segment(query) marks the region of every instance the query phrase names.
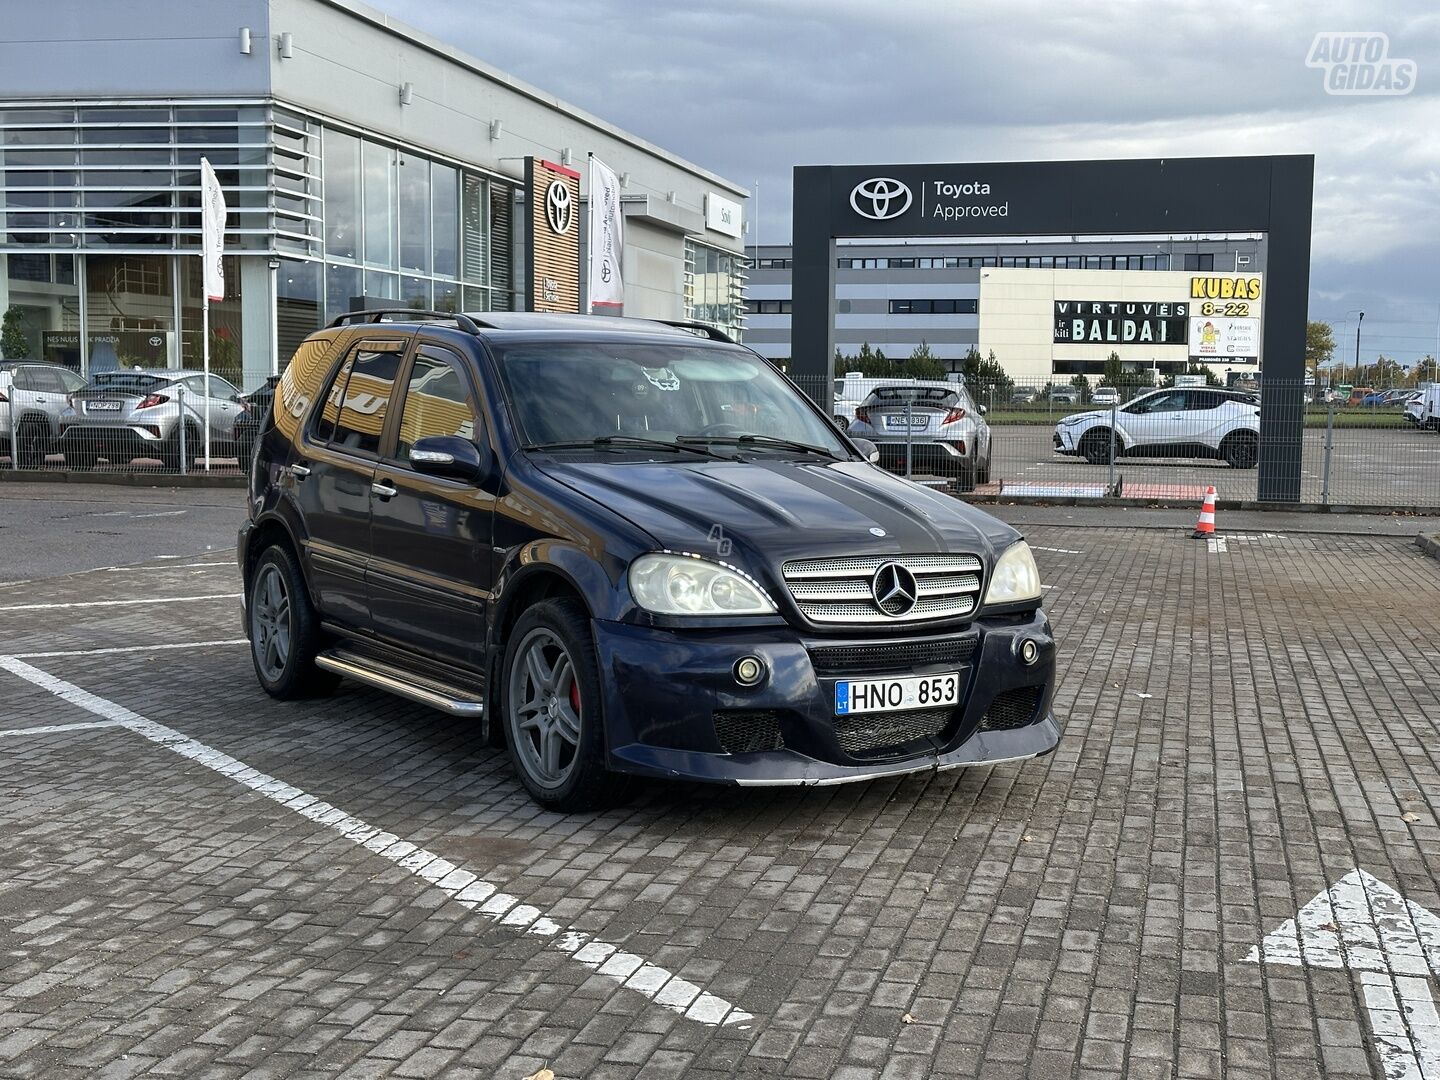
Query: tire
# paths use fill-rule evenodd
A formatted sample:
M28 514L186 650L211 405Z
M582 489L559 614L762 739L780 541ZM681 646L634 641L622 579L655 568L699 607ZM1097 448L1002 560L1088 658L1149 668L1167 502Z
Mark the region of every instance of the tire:
M987 484L990 482L991 464L988 457L983 466L978 471L976 475L976 480L978 484Z
M1258 440L1255 435L1248 433L1232 433L1223 440L1220 449L1221 456L1228 466L1235 469L1248 469L1255 468L1258 462Z
M253 664L260 684L269 695L282 701L328 695L338 686L339 676L315 666L314 659L325 643L318 616L310 602L308 591L293 554L284 546L272 545L262 553L250 577L245 614Z
M181 471L180 429L178 425L163 445L159 456L167 469L177 472ZM198 450L203 439L192 424L186 423L185 430L185 471L193 472L199 456Z
M588 613L577 599L558 598L538 602L523 612L510 632L500 673L499 697L505 735L519 779L534 800L547 808L566 813L603 809L624 800L630 788L630 779L606 769L603 694Z
M1108 465L1111 461L1111 435L1109 431L1094 430L1086 433L1081 439L1078 448L1084 460L1093 465Z
M20 423L12 449L18 468L31 470L43 468L50 438L48 425L30 421Z

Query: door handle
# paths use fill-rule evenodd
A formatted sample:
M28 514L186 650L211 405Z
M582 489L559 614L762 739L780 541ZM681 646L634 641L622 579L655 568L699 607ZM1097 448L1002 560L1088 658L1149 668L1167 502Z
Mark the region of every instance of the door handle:
M303 480L310 475L312 469L302 464L293 464L288 467L288 471L298 480Z
M371 486L371 493L382 500L387 500L398 494L398 489L388 483L382 482L373 482Z

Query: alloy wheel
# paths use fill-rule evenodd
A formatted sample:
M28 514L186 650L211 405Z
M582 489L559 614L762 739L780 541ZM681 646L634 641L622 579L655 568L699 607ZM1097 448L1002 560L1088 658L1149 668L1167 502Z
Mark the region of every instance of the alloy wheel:
M252 645L258 666L267 680L278 681L284 674L290 655L292 631L291 603L288 589L280 568L270 563L262 568L254 588L251 606Z
M522 640L515 653L509 677L507 704L514 751L522 767L537 784L550 788L560 787L570 776L578 760L581 735L581 700L574 664L566 647L553 632L538 626Z

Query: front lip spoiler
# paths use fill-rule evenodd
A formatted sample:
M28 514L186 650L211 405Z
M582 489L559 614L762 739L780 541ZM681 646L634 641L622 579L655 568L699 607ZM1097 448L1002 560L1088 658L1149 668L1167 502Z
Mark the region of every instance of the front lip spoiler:
M807 757L788 750L736 755L667 750L639 744L616 748L610 754L623 771L661 778L682 779L750 787L820 787L939 772L970 766L987 766L1041 757L1055 750L1062 732L1052 713L1048 713L1039 720L1023 728L997 732L976 732L956 748L940 754L927 754L893 762L854 766L834 764Z

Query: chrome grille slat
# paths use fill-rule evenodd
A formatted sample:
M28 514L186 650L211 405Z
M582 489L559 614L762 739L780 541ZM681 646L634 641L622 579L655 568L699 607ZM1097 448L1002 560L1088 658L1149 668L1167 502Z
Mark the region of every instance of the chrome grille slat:
M783 573L788 582L812 578L854 577L863 576L868 579L883 563L900 562L918 576L935 573L978 572L983 568L979 557L965 554L935 554L930 555L882 556L861 556L820 559L795 560L784 564Z
M783 564L782 575L800 612L811 622L829 624L868 624L923 621L960 618L970 615L978 606L981 589L982 561L975 555L938 553L932 554L888 556L873 555L796 560ZM904 615L892 615L880 610L872 595L872 580L877 570L893 561L914 575L918 600Z

